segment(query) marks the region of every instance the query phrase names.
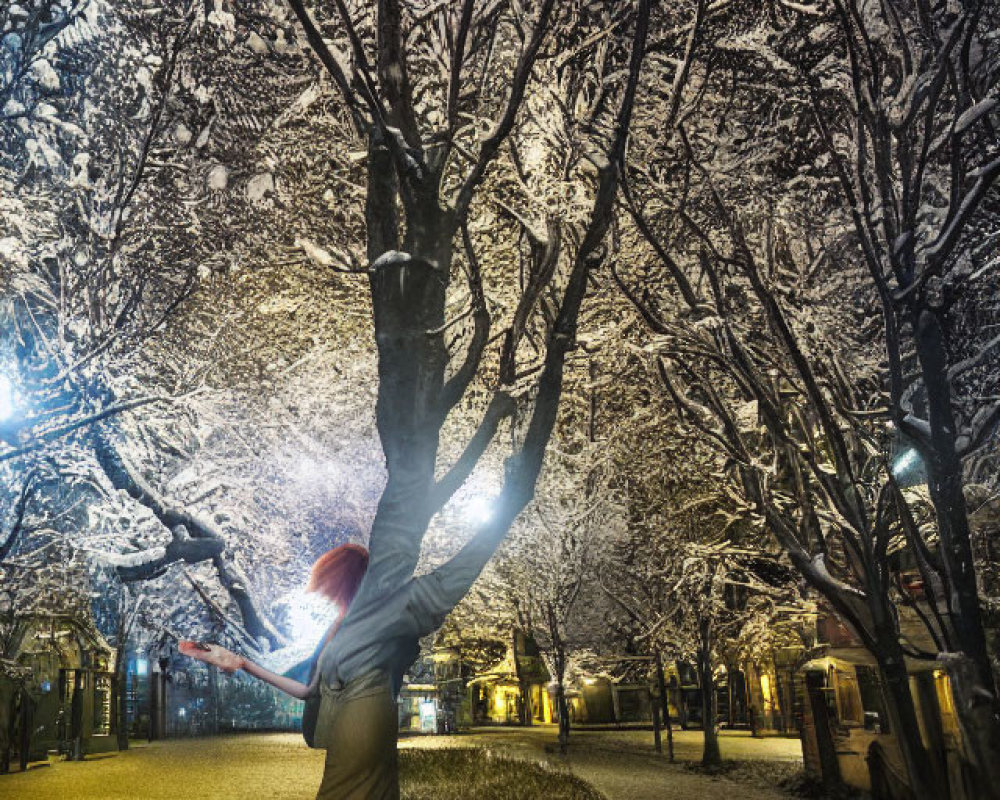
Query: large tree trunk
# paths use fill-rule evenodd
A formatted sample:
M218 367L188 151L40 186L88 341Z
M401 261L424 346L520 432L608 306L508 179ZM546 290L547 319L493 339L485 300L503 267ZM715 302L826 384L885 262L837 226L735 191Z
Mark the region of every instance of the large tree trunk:
M674 746L672 732L672 726L669 709L669 702L661 653L658 650L655 655L657 686L659 691L663 724L666 728L668 748L668 759L672 764L674 760Z
M21 706L19 740L19 765L21 772L26 771L29 762L32 736L34 702L25 688L21 694Z
M570 729L570 719L564 684L561 676L557 684L556 692L559 732L558 737L561 754L565 755L568 748Z
M823 692L823 684L824 676L815 672L807 672L804 677L807 699L812 716L823 786L827 793L834 796L842 790L843 784L833 734L833 724ZM808 736L808 728L803 728L803 736Z
M520 700L519 713L519 722L524 726L530 726L532 723L532 713L530 689L530 684L526 681L517 648L518 633L515 629L512 634L512 648L515 673L518 683Z
M74 673L73 691L71 701L70 724L70 749L69 760L83 760L85 753L83 734L83 672L78 668Z
M937 314L923 309L913 320L918 355L927 393L931 454L927 464L929 493L935 509L941 545L940 549L949 591L948 605L952 623L965 659L956 660L950 673L956 698L955 708L968 746L979 773L978 780L996 796L1000 795L1000 704L984 629L964 486L963 465L957 448L956 429L943 333Z
M875 653L879 666L891 730L897 742L909 779L912 795L915 800L942 800L948 796L946 788L935 786L934 774L930 767L929 755L921 740L919 726L909 682L909 677L902 651L897 641L877 644L882 647Z
M717 702L711 653L712 643L712 635L711 622L706 618L702 618L699 623L700 635L700 645L696 657L701 687L701 696L703 735L703 747L702 766L709 768L715 768L721 766L722 759L716 729L716 708Z
M129 749L128 730L128 705L127 701L128 687L128 678L125 646L121 645L117 649L115 661L115 712L117 719L116 727L117 747L122 751Z
M951 594L950 607L954 626L964 653L976 666L981 685L995 695L995 684L984 630L973 556L967 508L963 490L963 467L956 446L956 423L952 407L951 388L942 330L936 314L924 309L913 320L918 355L926 388L931 436L932 456L927 464L929 491L936 513L941 544L941 553Z
M376 571L384 577L382 585L374 586L366 578L359 591L357 605L364 605L367 593L379 594L391 590L411 576L418 560L421 541L434 510L431 503L441 423L440 401L447 355L440 330L444 323L446 277L428 262L392 251L375 261L370 280L378 355L379 380L376 419L388 473L387 483L380 499L370 535L372 561L380 560L392 566Z
M3 707L0 711L0 775L9 773L10 767L11 750L13 742L15 720L16 716L16 701L17 691L12 685L9 696L0 695L0 701L6 700Z
M950 680L955 709L964 741L971 757L977 767L975 797L1000 799L1000 760L996 755L1000 748L997 736L998 727L995 699L981 691L976 666L971 660L959 657L945 659L945 666Z

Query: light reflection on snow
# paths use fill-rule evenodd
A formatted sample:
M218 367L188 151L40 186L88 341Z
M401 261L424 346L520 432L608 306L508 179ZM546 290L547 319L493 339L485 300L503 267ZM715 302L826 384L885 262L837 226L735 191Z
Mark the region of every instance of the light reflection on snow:
M302 641L309 642L313 648L325 633L336 617L337 607L318 594L298 591L285 596L280 603L286 607L289 632L296 642Z
M6 421L13 415L15 408L15 396L13 383L9 376L0 372L0 422Z
M287 646L261 655L258 660L261 665L279 674L283 673L311 656L337 615L337 607L321 596L299 590L283 597L277 604L286 608L287 631L292 642Z

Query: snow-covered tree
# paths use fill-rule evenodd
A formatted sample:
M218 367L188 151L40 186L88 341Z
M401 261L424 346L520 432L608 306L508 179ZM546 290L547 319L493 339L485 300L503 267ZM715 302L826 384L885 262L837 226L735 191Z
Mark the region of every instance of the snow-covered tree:
M828 18L821 9L795 8L758 21L743 19L695 52L695 90L665 110L671 123L652 140L661 152L659 163L648 157L630 176L627 204L631 220L655 256L656 269L631 269L620 282L658 338L653 347L662 382L681 419L716 451L747 523L766 526L807 580L847 619L881 666L895 730L914 730L913 702L907 684L896 606L908 603L889 555L905 546L927 567L928 543L919 531L889 458L896 429L912 439L913 408L897 414L894 371L900 363L897 322L892 320L885 339L864 322L883 300L906 302L920 292L891 294L878 288L892 271L855 257L857 236L866 249L887 255L905 241L864 243L884 231L890 198L907 204L915 196L894 187L930 175L930 167L901 178L892 171L918 151L892 144L898 135L891 122L872 122L891 113L890 104L872 99L872 90L896 92L900 71L879 72L883 62L935 64L932 74L948 73L947 52L928 45L919 60L898 36L918 29L894 3L864 9L835 3ZM992 179L945 171L955 179L952 201L957 221L970 217ZM929 574L930 607L918 610L942 651L950 649L940 627L958 608L957 593L942 615ZM901 747L915 788L933 785L919 739L902 736ZM992 725L967 706L971 743L981 767L996 760L983 757ZM848 191L854 178L865 185L840 206L836 182ZM958 23L971 43L979 19L974 13ZM831 129L856 122L859 134L833 136ZM901 117L934 128L940 115ZM857 213L871 213L870 231L851 223ZM843 23L845 40L829 37L831 22ZM907 403L921 395L925 375L906 394ZM802 74L831 77L826 85L804 79ZM872 102L877 111L859 113L854 104ZM922 105L928 85L908 96ZM884 39L879 46L862 44L866 35ZM879 362L879 348L890 354L888 369ZM868 26L881 15L883 24L875 32ZM956 694L962 697L960 674L955 674ZM848 157L836 150L856 144ZM886 195L872 200L875 184Z

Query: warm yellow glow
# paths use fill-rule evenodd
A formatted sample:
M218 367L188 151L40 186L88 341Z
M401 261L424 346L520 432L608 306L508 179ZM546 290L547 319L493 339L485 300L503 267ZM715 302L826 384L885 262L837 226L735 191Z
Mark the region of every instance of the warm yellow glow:
M955 710L949 676L944 672L940 670L934 670L935 688L939 704L943 717L953 717Z

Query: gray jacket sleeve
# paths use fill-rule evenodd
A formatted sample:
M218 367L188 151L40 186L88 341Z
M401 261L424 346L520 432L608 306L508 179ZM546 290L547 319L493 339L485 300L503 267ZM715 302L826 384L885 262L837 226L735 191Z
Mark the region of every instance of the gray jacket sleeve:
M487 526L478 533L452 558L434 570L411 580L407 605L415 623L418 636L423 636L439 628L447 615L462 598L473 584L492 555L506 532L506 526Z

